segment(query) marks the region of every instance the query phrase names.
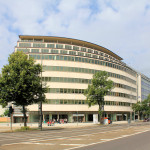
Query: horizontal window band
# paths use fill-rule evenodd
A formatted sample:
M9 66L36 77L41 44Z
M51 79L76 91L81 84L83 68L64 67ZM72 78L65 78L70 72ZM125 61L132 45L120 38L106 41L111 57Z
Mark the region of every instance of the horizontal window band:
M48 104L74 104L72 105L76 104L87 105L88 104L86 100L79 100L65 99L47 99L45 103ZM129 106L127 107L132 106L132 103L125 102L121 102L117 101L119 102L113 101L104 101L104 105L119 106Z
M81 73L94 74L97 72L100 72L100 70L89 69L85 68L72 67L58 66L43 66L43 70L46 71L56 71L71 72L77 72ZM109 76L115 78L121 79L131 83L136 84L136 82L133 82L135 81L131 79L122 75L114 73L108 72L107 71L108 75Z
M64 94L62 93L67 94L74 94L72 93L77 94L84 94L84 89L74 89L60 88L48 88L47 94L48 93L57 93ZM136 96L124 93L114 92L108 92L107 95L110 96L122 97L130 99L132 99L136 100Z
M58 77L42 77L42 81L49 82L55 82L70 83L76 83L87 84L91 84L91 80L90 79L76 78L72 78ZM136 89L132 87L122 84L118 83L114 83L114 87L116 87L126 89L131 91L136 92Z

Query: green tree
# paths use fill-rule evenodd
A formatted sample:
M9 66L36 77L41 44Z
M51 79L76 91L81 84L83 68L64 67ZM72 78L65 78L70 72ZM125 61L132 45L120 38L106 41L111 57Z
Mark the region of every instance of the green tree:
M141 102L137 102L137 103L132 105L132 109L136 112L138 113L138 119L139 117L142 113L143 110L142 109Z
M96 73L93 76L93 78L91 84L89 84L87 89L85 90L84 94L86 97L86 98L87 101L90 108L93 105L97 105L98 103L99 107L99 111L98 109L99 115L100 120L101 122L101 118L103 113L102 107L104 106L104 96L109 92L110 92L113 87L113 81L107 78L109 77L107 72L103 71L101 71Z
M147 98L145 100L141 102L142 106L142 109L144 116L148 117L150 114L150 93Z
M144 115L144 116L148 117L150 114L150 93L147 98L148 99L143 100L142 102L138 102L135 104L133 104L132 109L136 112L138 112L138 116Z
M30 105L34 103L37 103L41 101L45 101L45 97L44 93L46 92L47 88L42 88L42 84L40 74L42 70L42 66L39 64L35 64L35 61L22 52L18 52L11 54L8 59L9 64L4 66L2 70L2 74L0 80L0 104L4 107L10 102L17 106L22 106L24 119L24 126L27 126L26 121L27 123L26 110L26 106Z
M9 110L7 108L4 113L4 116L8 116L9 114Z

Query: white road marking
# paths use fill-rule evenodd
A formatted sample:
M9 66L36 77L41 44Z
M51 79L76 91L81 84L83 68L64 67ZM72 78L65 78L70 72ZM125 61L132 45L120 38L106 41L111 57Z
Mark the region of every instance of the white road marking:
M85 144L59 144L62 145L68 145L75 146L73 145L85 146Z
M94 143L86 144L87 145L82 145L80 146L67 149L64 150L71 150L83 147L85 147L93 145L102 143L110 141L120 139L125 137L122 136L120 137L119 137L111 139L106 140L106 139L103 141L98 142ZM132 134L131 134L127 136L131 136L135 135L149 131L150 131L150 130L146 130Z
M67 137L54 136L52 139L46 139L43 137L44 138L34 139L36 140L31 142L41 141L45 141L54 140L63 139L67 139L68 141L69 138L73 138L81 136L90 136L95 134L104 133L116 131L121 131L117 129L113 130L104 132L99 132L91 134L79 135ZM18 144L22 143L22 142L18 143L14 143L8 144L4 144L1 146L10 145ZM140 132L135 133L137 134L142 133L150 130L150 129L148 130L147 130ZM58 138L53 138L55 137L60 137ZM105 141L101 141L101 142L105 142L106 140ZM124 136L120 137L123 138L123 137ZM25 142L26 143L29 141ZM133 135L135 135L134 133ZM130 134L129 136L131 136ZM11 140L13 140L12 138Z
M83 139L73 138L71 138L69 139L67 140L81 140Z

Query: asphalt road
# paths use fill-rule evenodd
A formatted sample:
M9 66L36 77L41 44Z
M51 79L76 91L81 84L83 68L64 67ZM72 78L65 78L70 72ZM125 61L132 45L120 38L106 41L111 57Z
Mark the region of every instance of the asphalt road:
M98 144L94 144L89 146L86 146L82 148L81 147L76 149L77 150L150 150L150 131L149 131L139 134L119 139L110 140L110 141Z
M128 142L129 143L131 143L132 150L139 150L137 149L133 149L136 144L136 140L139 140L135 138L131 140L130 138L141 136L143 135L142 139L141 140L141 144L137 143L137 144L146 146L141 150L146 150L147 146L149 147L148 143L150 143L150 131L150 123L141 123L143 124L125 125L120 125L100 126L96 126L77 128L66 129L58 128L53 128L46 129L43 131L22 132L6 133L0 133L0 150L25 150L29 149L36 150L62 150L81 149L85 149L96 150L103 149L107 150L106 148L113 150L112 146L114 146L114 150L116 150L126 150L122 148L122 144L126 145L128 150L130 150ZM120 142L117 142L121 140L121 145ZM133 140L133 144L131 141ZM118 145L118 149L117 149L117 145ZM146 139L143 138L146 137ZM129 141L127 140L130 139Z

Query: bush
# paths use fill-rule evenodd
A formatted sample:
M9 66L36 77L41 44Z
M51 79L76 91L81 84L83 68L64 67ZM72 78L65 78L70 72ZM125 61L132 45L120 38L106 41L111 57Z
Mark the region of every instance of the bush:
M25 127L21 127L21 131L30 130L30 127L26 126Z

